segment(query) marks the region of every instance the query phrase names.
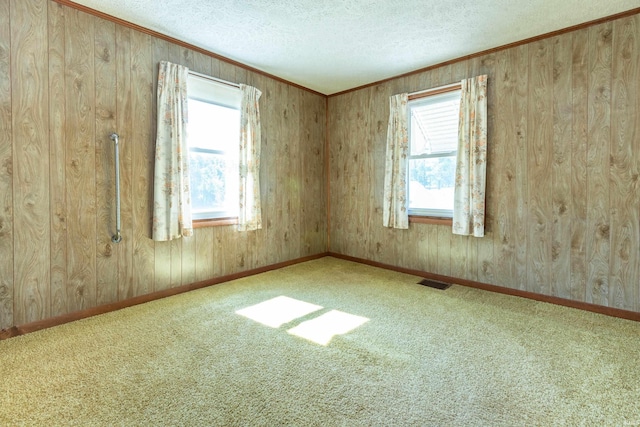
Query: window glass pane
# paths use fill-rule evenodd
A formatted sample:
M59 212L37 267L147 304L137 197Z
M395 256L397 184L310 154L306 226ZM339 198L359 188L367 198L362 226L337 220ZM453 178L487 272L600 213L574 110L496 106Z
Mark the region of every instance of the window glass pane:
M410 113L410 119L411 155L434 154L451 152L457 150L457 139L459 116L460 90L436 95L409 103Z
M419 159L411 159L409 162L409 208L426 209L439 209L452 210L454 198L454 187L456 160L456 156L443 157Z
M198 213L209 212L217 212L221 216L237 216L238 204L238 164L236 160L224 155L206 153L190 152L190 163L189 168L191 189L192 211L196 217ZM216 215L209 215L206 217L215 217Z
M189 146L213 150L228 151L232 156L238 150L240 127L240 114L239 110L225 107L189 98L188 102L189 118L187 129Z

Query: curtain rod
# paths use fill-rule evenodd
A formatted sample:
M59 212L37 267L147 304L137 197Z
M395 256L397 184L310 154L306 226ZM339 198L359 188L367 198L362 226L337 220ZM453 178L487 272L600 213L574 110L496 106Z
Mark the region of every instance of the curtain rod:
M414 96L423 94L437 91L438 92L442 92L461 86L461 82L455 82L455 83L428 89L409 93L408 96Z
M189 74L209 80L210 80L223 84L237 88L241 87L240 86L239 84L230 82L228 81L217 78L200 73L190 70L189 69Z

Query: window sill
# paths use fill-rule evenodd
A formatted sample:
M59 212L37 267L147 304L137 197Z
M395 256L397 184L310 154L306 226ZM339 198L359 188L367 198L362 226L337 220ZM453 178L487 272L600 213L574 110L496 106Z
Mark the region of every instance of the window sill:
M233 225L238 223L238 217L232 217L230 218L203 219L197 220L193 220L192 223L194 229L201 228L219 226Z
M432 217L423 216L409 215L409 223L431 224L438 225L445 225L452 226L453 222L452 218L448 218Z

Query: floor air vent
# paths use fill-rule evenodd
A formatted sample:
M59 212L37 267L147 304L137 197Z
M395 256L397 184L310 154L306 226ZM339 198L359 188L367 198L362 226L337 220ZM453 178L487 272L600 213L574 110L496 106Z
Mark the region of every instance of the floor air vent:
M422 285L441 290L445 290L451 286L451 284L432 280L428 279L424 279L417 283L421 285Z

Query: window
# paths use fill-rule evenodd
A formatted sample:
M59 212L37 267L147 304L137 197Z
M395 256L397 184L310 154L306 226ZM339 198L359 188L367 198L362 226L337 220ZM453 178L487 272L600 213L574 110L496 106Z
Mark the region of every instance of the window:
M410 152L408 181L409 215L448 218L453 218L454 188L458 138L459 109L461 92L458 85L451 90L439 91L435 94L421 94L409 99L408 108Z
M189 147L189 167L191 190L192 214L194 220L228 218L238 216L238 208L239 174L238 167L241 91L237 88L190 74L188 82L188 114L187 139Z

